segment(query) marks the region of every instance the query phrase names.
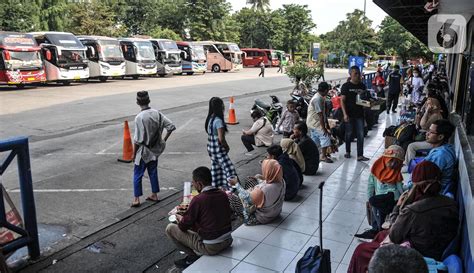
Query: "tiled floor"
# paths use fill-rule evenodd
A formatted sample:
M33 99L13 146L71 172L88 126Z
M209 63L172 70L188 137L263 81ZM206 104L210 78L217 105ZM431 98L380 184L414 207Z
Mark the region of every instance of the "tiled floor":
M332 272L341 273L346 272L353 252L359 241L352 236L368 227L365 215L366 190L367 186L366 182L369 175L371 163L382 154L384 142L382 135L386 122L381 122L378 127L374 128L365 139L365 155L372 160L365 163L357 162L354 156L350 159L343 159L345 147L341 146L335 162L331 164L322 163L321 168L317 176L306 176L299 198L295 201L284 203L282 216L270 224L257 226L247 226L243 225L233 232L234 241L232 247L215 257L202 257L184 272L294 272L296 264L309 246L319 245L319 191L317 187L321 181L326 181L323 200L323 247L331 250ZM352 155L356 154L356 143L352 143ZM387 119L387 123L391 123L391 119Z

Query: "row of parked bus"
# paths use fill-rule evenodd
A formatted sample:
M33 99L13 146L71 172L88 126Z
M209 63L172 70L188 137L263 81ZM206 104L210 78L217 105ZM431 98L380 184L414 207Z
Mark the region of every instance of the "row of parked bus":
M99 36L78 36L65 32L34 32L30 33L0 32L0 83L21 86L28 83L45 82L58 82L67 85L74 81L89 79L97 79L103 82L112 77L131 77L136 79L144 75L155 75L164 76L174 74L184 74L204 73L208 70L215 72L237 71L243 68L242 59L242 52L236 43L208 41L190 42L177 42L166 39L155 39L150 37L130 38L114 38Z
M276 67L280 65L280 63L285 66L288 64L289 56L290 55L281 50L270 49L248 48L242 48L243 56L242 55L243 63L243 67L258 67L262 61L266 67Z

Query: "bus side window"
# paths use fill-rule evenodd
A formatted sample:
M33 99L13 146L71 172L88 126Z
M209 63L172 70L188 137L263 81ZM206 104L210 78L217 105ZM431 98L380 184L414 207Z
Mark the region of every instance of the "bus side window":
M124 56L124 58L129 61L136 61L134 48L132 44L124 44L122 45L122 49Z
M215 47L211 45L212 46L208 46L208 48L207 48L209 53L218 53L218 52Z

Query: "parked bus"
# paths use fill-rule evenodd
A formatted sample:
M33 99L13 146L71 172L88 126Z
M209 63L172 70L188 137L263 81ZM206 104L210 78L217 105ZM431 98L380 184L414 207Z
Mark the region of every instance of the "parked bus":
M125 75L125 60L122 53L119 41L115 38L111 38L102 36L79 36L78 38L82 43L83 45L87 47L86 55L89 60L89 78L98 78L101 82L105 82L110 77L117 77Z
M180 54L181 50L177 46L176 42L172 40L166 39L150 39L151 43L152 43L157 63L157 74L162 77L167 75L178 74L182 74L182 62Z
M13 32L6 32L0 31L0 83L4 83L8 85L15 85L18 87L23 87L25 83L44 82L46 81L46 76L43 69L43 64L41 58L41 47L38 46L32 35Z
M156 57L154 52L152 43L147 40L139 38L120 38L119 40L125 60L126 64L126 69L125 76L130 76L134 79L138 79L142 75L153 75L157 73Z
M73 34L65 32L34 32L31 33L42 48L42 52L44 63L47 81L54 81L63 83L65 85L69 85L74 80L88 79L89 75L88 61L85 55L86 48Z
M224 72L241 70L243 68L242 61L242 52L236 43L231 43L223 42L205 41L193 42L200 45L203 45L205 51L207 55L207 69L214 72L218 72L222 71Z
M192 75L195 73L205 73L207 69L207 63L205 51L203 46L192 42L177 41L177 47L181 50L182 68L182 72L188 75Z
M265 51L265 50L257 48L243 48L241 49L244 53L242 58L243 60L243 66L246 67L258 67L261 62L263 61L266 67L268 65L269 61L268 57Z
M277 54L278 58L282 64L283 66L287 66L288 64L288 62L290 58L289 54L288 54L281 50L275 50L276 54Z
M279 66L279 61L280 63L276 50L270 49L264 49L265 52L267 56L268 60L267 66L271 66L275 67Z

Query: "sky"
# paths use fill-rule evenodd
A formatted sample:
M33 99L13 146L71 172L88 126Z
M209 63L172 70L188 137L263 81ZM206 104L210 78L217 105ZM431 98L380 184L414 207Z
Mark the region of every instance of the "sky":
M364 0L299 0L270 0L271 10L281 8L283 4L294 4L307 5L312 12L312 18L317 26L313 32L316 34L323 34L332 30L337 26L339 22L346 19L346 14L352 12L356 9L364 10ZM372 27L374 28L381 23L383 19L387 14L370 0L366 0L366 16L373 21ZM246 6L246 0L226 0L231 3L234 11L237 11Z

